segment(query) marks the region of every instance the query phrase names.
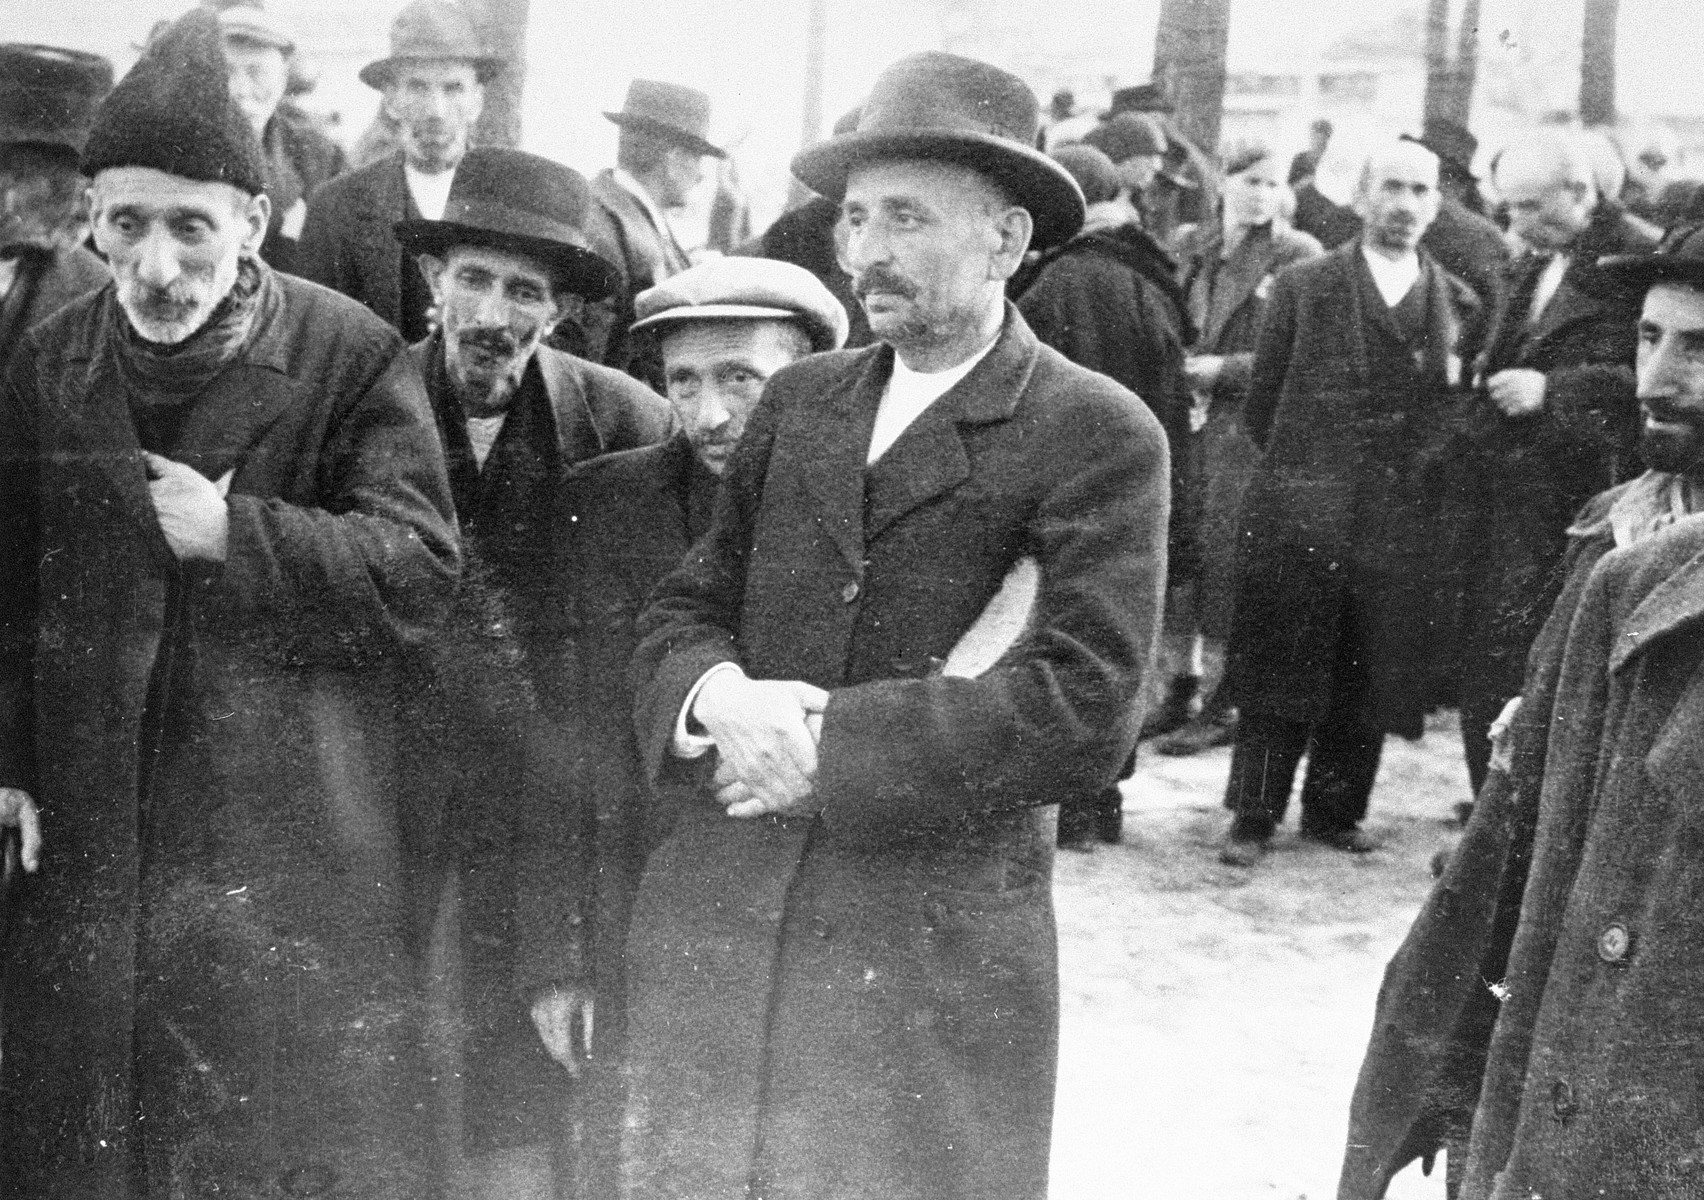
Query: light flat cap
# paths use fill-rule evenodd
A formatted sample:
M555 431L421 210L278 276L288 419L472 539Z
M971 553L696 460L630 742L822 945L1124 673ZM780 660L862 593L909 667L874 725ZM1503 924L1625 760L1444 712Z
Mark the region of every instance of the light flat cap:
M708 260L639 293L634 302L637 319L630 329L637 332L674 322L710 320L798 320L807 333L815 351L838 349L846 342L849 328L848 313L817 276L794 264L765 258L730 256Z

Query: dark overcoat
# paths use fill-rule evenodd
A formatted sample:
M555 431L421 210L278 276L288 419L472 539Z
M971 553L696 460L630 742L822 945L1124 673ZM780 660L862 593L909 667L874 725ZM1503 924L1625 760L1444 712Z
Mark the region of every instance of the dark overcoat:
M425 310L430 301L430 290L413 257L405 254L392 229L397 222L420 215L412 203L405 175L401 151L323 184L309 199L305 224L293 253L294 273L358 300L413 342L426 335Z
M1463 700L1490 714L1519 689L1527 653L1560 588L1567 527L1575 512L1592 496L1637 474L1642 468L1637 452L1640 416L1633 371L1641 296L1611 284L1595 266L1600 255L1647 253L1653 246L1613 205L1604 204L1573 250L1569 267L1536 325L1526 319L1545 261L1533 257L1514 265L1476 373L1484 379L1506 368L1527 368L1545 373L1545 408L1536 416L1504 417L1484 394L1475 401L1468 427L1476 490L1472 497L1471 528L1461 543L1468 548Z
M628 1181L633 1196L1035 1200L1045 1194L1056 1055L1057 976L1050 884L1056 801L1091 796L1117 776L1137 735L1139 691L1154 648L1163 586L1167 472L1163 432L1127 391L1040 345L1012 306L993 351L914 422L872 467L864 462L894 356L887 346L811 357L772 378L726 475L711 531L659 588L640 625L638 722L648 765L664 779L689 766L667 756L677 712L706 668L734 658L755 678L803 680L831 691L821 733L817 816L736 821L704 799L684 809L645 870L629 942L631 1080ZM1035 626L1001 663L977 679L941 677L937 667L1025 555L1041 564Z
M13 365L0 415L1 780L28 789L42 803L45 843L40 873L14 881L6 933L4 1049L0 1064L0 1194L80 1200L187 1195L333 1194L401 1200L432 1194L423 1116L429 1086L419 1051L419 976L409 918L417 855L436 838L429 816L398 805L391 678L400 647L423 636L453 586L459 561L445 473L423 393L395 332L340 295L264 269L251 340L192 408L176 456L212 479L231 469L228 556L220 569L180 567L159 529L112 340L122 316L108 287L66 308L31 333Z
M105 262L81 245L57 247L51 251L27 251L19 256L18 274L11 289L0 303L0 380L4 377L10 358L30 328L74 299L104 286L111 277Z
M1472 306L1471 292L1421 254L1425 333L1410 354L1376 289L1358 241L1279 273L1260 332L1245 409L1246 428L1266 454L1244 502L1239 523L1239 580L1226 677L1227 699L1244 710L1307 724L1323 719L1332 699L1331 684L1346 603L1354 599L1371 684L1366 724L1415 737L1440 684L1433 677L1433 649L1455 633L1446 619L1455 609L1438 557L1440 531L1436 452L1456 413L1450 382L1464 307Z

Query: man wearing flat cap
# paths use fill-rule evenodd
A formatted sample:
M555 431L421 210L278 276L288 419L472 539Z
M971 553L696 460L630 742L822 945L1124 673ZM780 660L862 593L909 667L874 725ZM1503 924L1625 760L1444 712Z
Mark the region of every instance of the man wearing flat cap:
M566 506L556 525L565 537L562 576L569 586L563 605L578 633L572 703L577 715L577 767L586 804L595 809L595 833L579 871L597 887L585 933L595 952L589 961L591 989L598 998L589 1087L593 1108L585 1142L587 1195L614 1195L624 1095L625 951L629 915L647 853L668 825L667 794L652 802L635 737L628 667L637 639L635 621L655 584L678 565L688 548L707 530L722 476L766 382L776 371L812 353L838 349L846 340L847 313L826 286L800 266L762 259L735 257L710 259L638 295L636 337L656 340L677 428L665 442L592 459L576 469L566 483Z
M46 46L0 44L0 378L27 329L77 296L101 287L109 277L104 263L80 244L87 231L80 204L84 184L78 161L97 103L113 85L112 64L97 55Z
M1339 1198L1376 1200L1406 1163L1446 1151L1453 1194L1467 1200L1508 1197L1620 1196L1678 1200L1704 1192L1698 1141L1704 1122L1704 976L1698 957L1704 888L1699 869L1699 792L1704 773L1704 301L1704 230L1678 229L1654 253L1611 256L1595 265L1601 275L1640 298L1636 373L1644 473L1587 501L1569 527L1565 582L1530 655L1518 707L1506 718L1467 833L1387 971L1353 1104Z
M0 1194L23 1197L346 1195L407 1200L430 1193L429 1078L420 1050L420 990L411 894L429 836L392 787L398 751L392 696L408 646L427 638L454 586L460 561L448 483L423 391L396 332L348 299L267 267L256 255L270 217L260 145L231 95L215 16L198 8L166 29L98 109L84 152L95 241L110 263L111 282L34 327L15 352L0 400L0 823L20 828L22 871L9 882L0 1064Z
M658 395L626 375L552 349L543 342L574 302L603 299L614 285L615 268L589 249L585 228L592 201L585 180L570 168L518 150L476 147L459 164L442 220L404 220L394 231L405 251L417 256L439 314L439 329L409 351L424 383L444 449L464 554L464 583L453 618L427 651L422 683L406 701L412 791L449 813L443 858L453 880L459 940L445 949L457 998L463 1152L479 1182L546 1187L570 1074L579 1075L592 1013L587 870L574 870L579 831L571 764L572 622L559 605L559 579L568 568L558 517L563 480L572 466L593 457L658 442L669 431L669 407Z
M725 152L706 140L710 119L710 98L698 90L672 83L639 79L631 82L621 111L603 114L619 127L616 167L599 172L590 183L603 219L596 245L620 270L612 327L607 336L602 361L660 386L655 359L638 358L627 335L633 320L632 300L637 294L686 269L690 262L671 229L666 210L684 205L703 176L704 157L725 157Z
M1164 436L1154 416L1126 389L1041 345L1002 292L1029 247L1060 244L1083 224L1083 195L1066 171L1035 149L1040 106L1020 79L984 63L932 52L900 60L878 79L855 130L800 153L792 167L803 184L843 205L847 263L879 344L809 358L772 377L726 470L709 530L652 595L634 661L639 743L653 784L693 789L648 865L629 933L629 1096L625 1174L636 1197L1038 1198L1046 1192L1057 1030L1056 955L1050 885L1057 802L1094 793L1114 779L1136 739L1141 685L1153 651L1164 579L1168 476ZM1004 637L967 637L1003 613Z
M455 0L415 0L401 11L391 27L391 54L361 69L360 80L383 94L382 104L400 125L401 150L323 186L311 199L297 252L297 273L361 301L414 344L429 334L430 289L413 256L403 250L392 231L399 220L442 220L457 165L467 151L484 103L484 87L501 68L501 61L486 52L470 17Z

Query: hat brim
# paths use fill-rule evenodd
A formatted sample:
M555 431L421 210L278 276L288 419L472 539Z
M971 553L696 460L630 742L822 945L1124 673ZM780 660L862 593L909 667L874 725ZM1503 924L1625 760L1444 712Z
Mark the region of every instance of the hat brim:
M1080 187L1064 167L1042 153L1007 138L971 132L933 130L861 131L826 141L799 152L791 162L792 173L807 187L836 203L843 200L848 178L853 168L872 161L906 159L941 162L967 167L987 176L1011 191L1019 204L1028 210L1035 224L1031 247L1039 250L1064 243L1082 229L1086 206Z
M1686 258L1667 254L1653 255L1617 255L1600 258L1597 265L1602 275L1614 284L1640 294L1659 283L1676 283L1704 290L1704 259Z
M1400 140L1419 145L1434 154L1442 164L1447 165L1474 182L1479 182L1479 177L1471 170L1471 163L1465 163L1453 154L1446 152L1423 137L1404 133L1398 136Z
M836 331L810 315L799 310L769 306L737 304L706 304L702 305L683 305L661 311L637 321L630 326L630 332L639 333L647 330L661 335L664 326L697 321L737 320L778 320L799 322L810 338L814 351L836 349Z
M406 252L441 257L457 245L487 247L543 260L559 287L590 301L602 300L614 294L619 282L618 272L612 264L591 250L558 241L486 229L454 222L415 219L397 222L392 229Z
M644 115L605 111L603 115L617 126L634 129L674 143L704 156L727 158L727 151L680 127Z
M478 83L488 84L503 68L503 59L489 56L466 58L459 56L448 56L444 58L424 58L415 56L382 58L366 65L358 73L358 78L369 87L381 91L388 87L396 71L406 63L424 61L467 61L473 65Z

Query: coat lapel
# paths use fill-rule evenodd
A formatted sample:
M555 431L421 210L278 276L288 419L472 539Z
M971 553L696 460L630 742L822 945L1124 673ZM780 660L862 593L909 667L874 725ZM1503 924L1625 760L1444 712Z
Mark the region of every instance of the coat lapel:
M139 439L127 405L125 386L116 368L105 355L97 354L89 362L83 395L67 407L76 455L96 467L114 489L121 511L133 521L144 540L154 549L164 565L173 566L176 560L160 528L147 481Z
M1659 639L1704 620L1704 553L1695 556L1654 588L1638 603L1624 623L1611 651L1610 671L1619 671ZM1696 521L1704 518L1692 517L1687 520Z
M1204 330L1202 341L1204 345L1213 345L1239 310L1254 294L1272 270L1278 256L1278 249L1269 228L1251 234L1226 258L1217 264L1217 274L1212 277L1209 297L1203 322ZM1216 258L1222 252L1223 240L1220 236L1209 247L1209 253Z
M820 522L850 566L861 573L864 556L864 471L876 411L891 372L892 350L882 345L865 352L859 369L849 373L813 408L792 424L807 488L818 505Z

